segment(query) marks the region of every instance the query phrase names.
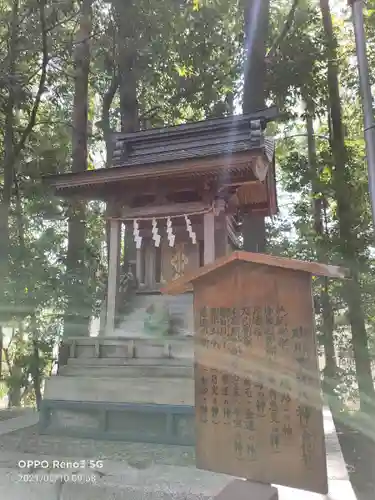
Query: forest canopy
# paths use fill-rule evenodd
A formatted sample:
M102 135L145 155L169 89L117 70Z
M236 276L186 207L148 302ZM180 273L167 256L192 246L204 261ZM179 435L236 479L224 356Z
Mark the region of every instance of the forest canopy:
M241 112L245 62L245 0L141 0L126 2L118 0L0 0L0 177L1 189L0 212L1 327L2 379L12 405L40 401L43 378L51 372L58 342L70 324L87 331L91 318L97 316L105 291L107 273L105 211L103 203L59 200L40 183L43 176L111 166L112 134L225 116ZM277 174L280 215L267 222L267 253L334 263L350 268L353 278L342 284L325 279L314 279L314 296L319 344L326 363L322 374L326 393L346 405L371 409L374 392L372 372L375 334L374 240L368 188L361 101L350 10L345 1L311 0L271 0L266 62L266 105L277 105L283 118L269 126L267 133L277 138ZM365 16L372 83L375 77L375 0L366 1Z

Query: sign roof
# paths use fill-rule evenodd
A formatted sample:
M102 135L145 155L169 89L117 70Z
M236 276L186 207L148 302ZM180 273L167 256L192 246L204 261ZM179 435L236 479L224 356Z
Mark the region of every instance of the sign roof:
M183 276L170 283L160 291L167 294L174 295L186 292L191 290L195 281L209 274L234 262L239 261L281 268L308 273L312 275L323 276L342 279L350 277L349 269L333 265L287 258L258 253L253 253L241 251L237 251L229 255L218 259L214 262L203 267L194 272Z

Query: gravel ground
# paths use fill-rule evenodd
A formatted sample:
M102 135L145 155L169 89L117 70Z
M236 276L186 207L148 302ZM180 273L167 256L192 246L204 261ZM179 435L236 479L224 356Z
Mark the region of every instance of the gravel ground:
M18 408L14 409L0 409L0 422L2 421L9 420L9 419L21 416L24 414L24 410L21 408Z
M135 467L142 468L148 466L153 463L158 464L185 466L195 465L195 451L193 447L175 446L156 444L135 443L74 438L45 435L38 434L37 425L0 436L0 451L24 453L29 453L39 457L43 455L70 458L104 459L116 461L123 461Z

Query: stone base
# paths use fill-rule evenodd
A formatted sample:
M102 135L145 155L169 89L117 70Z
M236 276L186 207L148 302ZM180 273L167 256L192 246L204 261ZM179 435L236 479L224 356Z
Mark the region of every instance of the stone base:
M65 376L53 376L46 380L44 395L44 399L81 402L88 401L119 403L136 403L170 405L194 405L194 380L189 378L153 377L113 377Z
M99 338L72 338L65 342L69 349L69 356L65 366L61 367L57 376L52 376L46 380L40 420L40 432L45 433L81 437L182 445L194 445L194 391L193 344L192 340L164 340L166 339L98 337Z
M194 432L194 407L186 405L138 404L127 403L97 402L62 401L44 399L40 411L39 430L41 434L55 434L96 439L117 440L191 446L195 445Z
M238 479L228 484L218 495L214 497L214 500L278 500L278 492L276 488L269 485Z

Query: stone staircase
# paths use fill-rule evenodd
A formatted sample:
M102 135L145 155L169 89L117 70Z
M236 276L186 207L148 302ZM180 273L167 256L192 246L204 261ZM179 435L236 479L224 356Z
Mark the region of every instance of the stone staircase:
M86 437L149 441L176 444L193 444L193 422L194 390L193 367L193 338L172 338L168 339L116 337L69 338L69 357L66 365L60 368L59 374L46 380L40 423L41 432L55 433Z

